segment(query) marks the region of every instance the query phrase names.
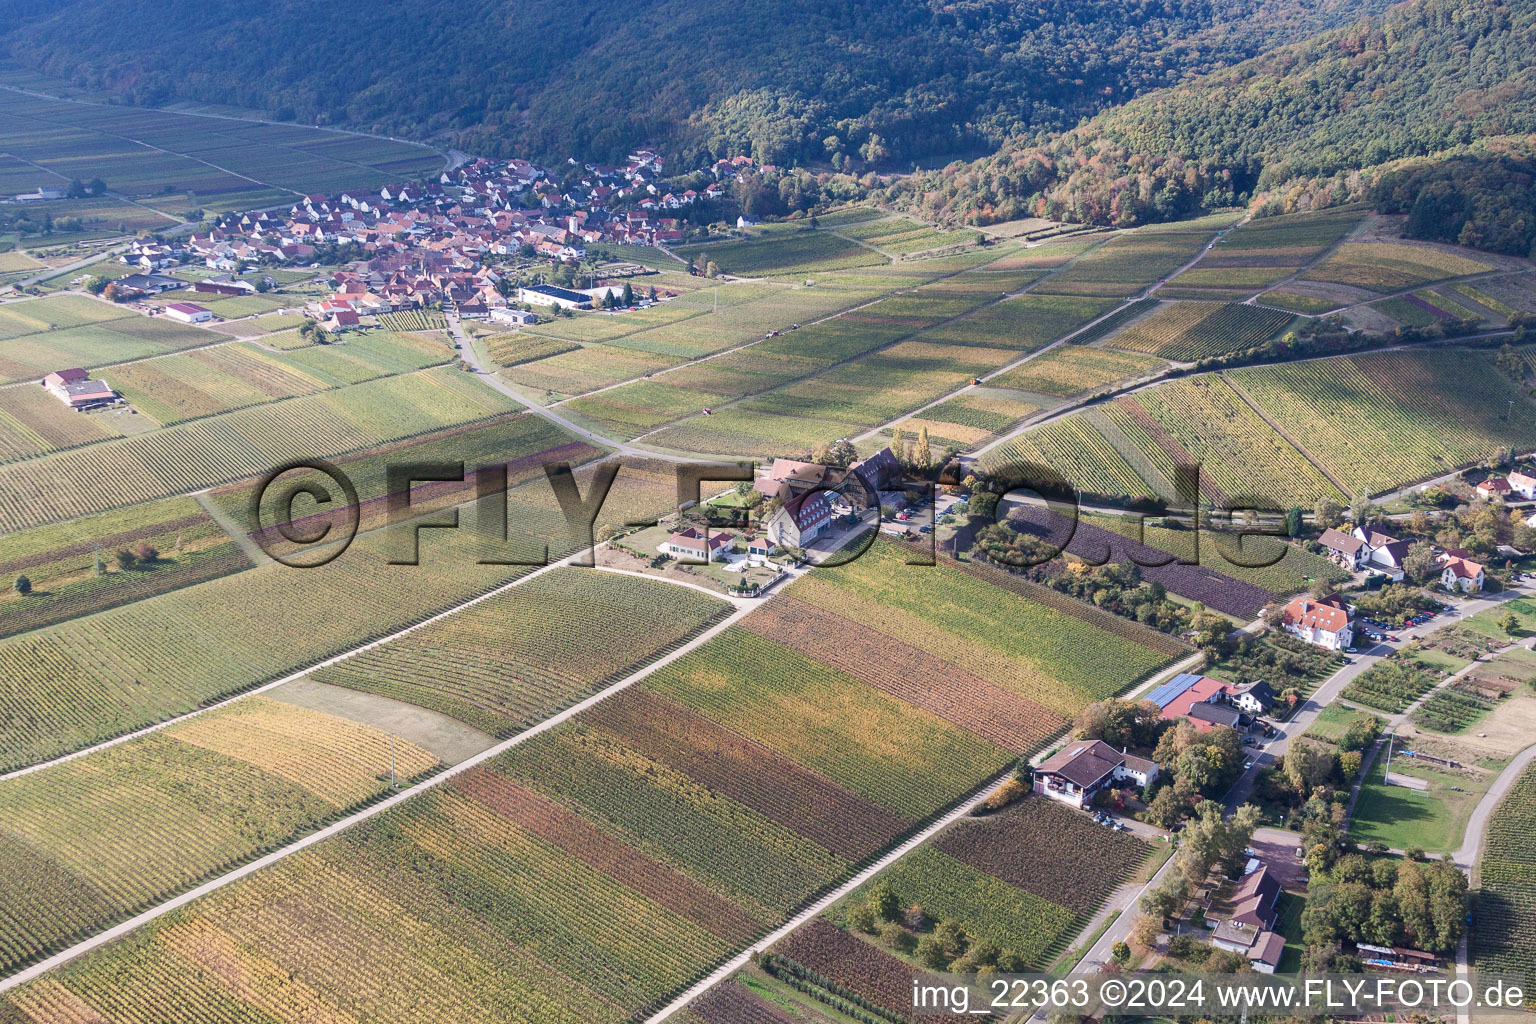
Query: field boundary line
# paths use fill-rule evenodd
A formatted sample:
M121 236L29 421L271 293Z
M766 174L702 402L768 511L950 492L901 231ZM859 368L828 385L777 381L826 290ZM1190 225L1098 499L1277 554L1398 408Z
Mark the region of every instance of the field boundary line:
M1309 462L1347 498L1351 497L1350 490L1327 468L1316 458L1296 441L1286 430L1263 410L1259 406L1237 383L1229 378L1224 371L1217 371L1216 376L1221 380L1264 422Z
M201 715L304 677L401 638L420 629L499 595L530 580L559 568L574 564L587 551L579 550L558 560L539 567L533 571L394 632L338 654L280 678L237 693L210 704L52 759L13 770L0 776L1 783L75 760L86 756L159 731Z
M1014 775L1015 768L1010 767L982 784L979 790L913 834L907 839L824 895L816 899L777 928L757 940L680 994L659 1011L645 1020L644 1024L659 1024L748 964L754 951L766 949L785 938L883 870L928 841L950 824L965 817ZM1152 673L1121 696L1130 701L1150 691L1162 682L1194 665L1204 652L1197 651ZM1041 745L1040 751L1029 759L1030 764L1037 765L1060 743L1071 737L1074 728L1070 727Z
M626 677L545 720L434 775L429 778L304 837L147 910L0 981L0 993L19 986L94 949L122 937L168 913L273 864L441 784L542 733L547 732L708 642L750 613L751 609L737 609L687 642Z

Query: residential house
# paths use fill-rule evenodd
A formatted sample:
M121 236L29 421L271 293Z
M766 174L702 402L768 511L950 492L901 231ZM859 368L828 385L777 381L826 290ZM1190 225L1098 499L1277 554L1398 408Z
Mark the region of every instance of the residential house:
M1485 566L1462 556L1446 554L1443 558L1441 584L1449 590L1458 590L1464 593L1480 592L1484 587L1486 579Z
M1491 500L1497 498L1503 499L1508 497L1513 489L1510 481L1506 477L1491 476L1476 485L1475 489L1479 497Z
M780 547L802 547L817 537L830 525L832 518L831 504L826 491L807 491L789 500L771 516L767 524L767 536L772 543Z
M1330 558L1342 566L1352 570L1360 568L1370 558L1370 549L1361 538L1329 527L1321 534L1319 541L1327 550Z
M1227 699L1240 710L1252 715L1265 714L1279 699L1278 695L1263 679L1243 686L1227 686Z
M151 273L140 273L123 276L115 282L119 291L123 290L147 294L156 294L166 291L185 287L187 282L171 276Z
M1219 948L1245 955L1252 959L1256 948L1269 946L1269 941L1265 936L1272 933L1277 919L1276 905L1282 890L1279 880L1261 863L1257 868L1248 872L1239 884L1231 899L1232 909L1228 916L1217 919L1212 941Z
M1235 729L1239 727L1242 721L1242 714L1237 708L1225 703L1214 703L1198 702L1192 705L1186 717L1201 732L1207 732L1219 726L1223 726Z
M1190 716L1193 706L1215 704L1222 700L1226 684L1218 680L1190 673L1181 673L1168 682L1154 689L1147 698L1162 707L1161 719L1171 721Z
M1508 482L1512 492L1524 500L1536 499L1536 476L1528 475L1521 471L1517 470L1509 473Z
M693 527L688 527L680 531L675 532L660 546L664 552L676 558L700 562L724 560L732 541L732 535L719 531L707 534Z
M1040 764L1033 773L1033 792L1079 808L1088 808L1097 794L1111 788L1117 783L1131 783L1144 789L1158 777L1159 767L1155 762L1120 751L1099 740L1081 740L1072 742Z
M360 329L362 325L358 315L355 311L344 309L338 309L324 322L323 326L328 332L337 333Z
M1395 582L1400 582L1404 577L1402 566L1411 542L1401 540L1380 530L1361 526L1355 528L1353 535L1364 543L1370 554L1363 565L1386 575Z
M1306 642L1332 650L1344 650L1353 644L1353 630L1350 620L1350 614L1341 598L1336 595L1320 600L1304 595L1291 601L1283 610L1281 624L1286 631Z
M201 323L211 321L214 315L211 310L193 303L178 302L170 304L164 309L167 317L186 323Z

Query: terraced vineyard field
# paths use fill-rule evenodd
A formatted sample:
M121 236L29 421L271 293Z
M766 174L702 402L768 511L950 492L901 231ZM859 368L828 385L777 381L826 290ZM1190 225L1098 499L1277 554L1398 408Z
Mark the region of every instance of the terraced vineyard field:
M388 792L392 742L385 733L340 718L261 697L254 697L151 736L0 785L0 845L13 872L0 900L0 970L8 972L43 954L319 826ZM408 783L440 767L437 757L398 738L392 745L398 779ZM103 849L114 849L119 855L102 857Z
M734 627L568 722L528 739L447 784L171 914L47 978L7 994L8 1004L43 1013L70 1006L148 1024L165 1000L258 1001L282 1021L322 1012L432 1022L495 1013L527 1020L616 1024L644 1015L866 859L1009 765L1031 740L1013 733L1012 719L1041 735L1097 693L1117 692L1183 647L1082 605L1068 611L1020 600L1004 582L952 566L903 568L901 550L880 544L869 560L796 581L774 619ZM900 650L908 672L830 648L804 623L824 620L815 583L885 656ZM965 670L996 688L1009 718L988 720L991 700L951 683ZM411 943L388 942L403 919L413 922ZM268 624L267 648L293 647ZM887 609L885 587L908 595ZM203 602L204 616L218 621L218 606ZM1020 905L1040 901L1018 888Z
M848 565L821 569L797 582L791 595L918 647L1069 717L1090 701L1120 692L1185 649L1181 642L1121 618L1085 606L996 570L944 561L935 566L906 566L903 550L882 541Z
M103 442L86 450L55 453L27 463L0 467L0 530L18 529L252 476L294 459L339 454L465 422L484 419L515 407L511 400L454 369L425 370L274 404L240 410L130 437Z
M61 295L0 305L0 383L40 378L52 370L72 366L90 368L224 341L226 336L213 331L137 314L132 310L76 295Z
M447 319L437 310L418 310L400 310L378 315L377 320L380 327L390 331L401 332L447 330Z
M1473 274L1493 269L1492 265L1445 247L1408 243L1348 242L1343 244L1317 266L1302 275L1305 280L1339 283L1384 293L1399 291L1447 278Z
M345 554L321 568L306 570L302 591L293 591L293 569L272 564L143 600L47 630L0 640L0 770L44 759L137 728L288 673L418 621L526 573L527 567L476 564L486 551L471 530L431 531L422 542L423 565L389 565L403 550L394 530L362 535ZM572 544L543 474L509 493L511 532L527 555L530 543L563 552ZM657 513L654 497L646 488L647 508L632 508L615 496L608 513L618 518ZM365 493L381 493L359 472L358 487ZM529 449L533 472L549 456ZM195 662L185 658L187 649L200 652ZM386 457L374 463L381 477Z
M1038 405L1007 396L1007 392L968 392L931 407L902 421L898 426L912 437L926 427L932 439L953 442L966 447L972 446L1008 429L1011 425L1040 409Z
M1484 459L1505 447L1522 452L1536 446L1536 407L1477 352L1451 350L1390 352L1227 371L1224 375L1295 438L1352 493L1386 491Z
M713 261L726 273L738 276L752 276L832 270L842 268L883 264L889 261L881 254L829 231L802 230L798 231L777 231L760 238L738 241L679 247L676 252L681 258L694 260L701 268L707 262Z
M1263 307L1232 303L1177 301L1165 306L1119 333L1110 336L1105 343L1111 347L1146 353L1168 359L1190 362L1211 356L1247 350L1273 337L1293 319L1290 315Z
M277 355L249 342L222 346L132 363L106 371L102 376L138 411L165 425L282 399L304 395L448 363L452 353L442 340L403 334L369 334L338 345L315 346Z
M1027 431L986 454L980 464L989 473L1044 482L1053 478L1033 471L1028 467L1046 467L1080 492L1111 497L1132 497L1155 498L1159 493L1100 430L1080 413Z
M727 604L702 593L650 580L566 567L530 581L452 617L317 673L321 681L391 697L438 711L498 737L510 735L625 676L729 612ZM538 627L507 632L506 623L536 623Z
M1202 488L1209 500L1226 507L1245 507L1243 503L1276 509L1312 504L1320 494L1339 499L1339 489L1245 402L1220 375L1200 375L1171 382L1116 399L1114 404L1137 429L1132 440L1142 446L1154 441L1157 450L1141 447L1143 456L1157 462L1164 454L1175 461L1194 462L1201 466Z
M1536 765L1528 766L1488 820L1484 846L1479 867L1481 886L1474 899L1477 927L1469 930L1475 967L1482 971L1502 971L1523 975L1527 985L1536 984L1536 852L1529 838L1536 830Z
M1214 235L1214 227L1209 231L1181 226L1176 229L1144 229L1115 236L1102 246L1089 252L1037 288L1039 292L1125 298L1157 282L1196 256Z
M1167 365L1164 360L1151 356L1116 351L1112 349L1071 345L1059 347L1026 362L989 381L991 385L1066 397L1078 395L1125 380L1153 373Z
M104 417L83 415L68 408L50 393L38 386L0 389L0 462L7 462L120 436Z
M4 151L58 173L62 179L100 177L110 182L115 193L148 198L195 191L198 202L210 210L245 209L291 200L293 196L383 184L435 173L445 164L441 155L425 147L302 126L58 99L7 89L0 98L0 112L5 113Z
M833 908L774 946L762 965L774 977L795 979L797 989L835 1006L850 1001L899 1019L909 1018L911 975L932 968L890 944L883 929L891 926L876 916L880 937L860 930L848 920L851 908L871 904L874 891L892 895L898 907L921 906L927 921L915 929L901 922L908 944L939 943L934 930L959 928L964 937L956 947L930 949L926 955L941 957L949 970L965 974L985 965L1002 972L1045 971L1109 894L1146 859L1150 847L1140 839L1105 829L1043 798L1029 798L991 817L961 820L866 883Z

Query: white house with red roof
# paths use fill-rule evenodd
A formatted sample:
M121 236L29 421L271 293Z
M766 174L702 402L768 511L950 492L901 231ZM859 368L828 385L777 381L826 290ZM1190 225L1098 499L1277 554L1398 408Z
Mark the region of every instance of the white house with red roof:
M694 527L688 527L672 534L660 547L663 552L679 559L688 559L699 562L724 560L732 541L732 536L728 533L716 531L707 535Z
M1353 644L1353 631L1350 621L1350 615L1342 599L1337 594L1321 600L1304 595L1291 601L1283 610L1281 624L1286 631L1309 643L1332 650L1343 650Z
M1527 475L1521 471L1517 470L1510 473L1507 479L1512 492L1524 500L1531 500L1536 497L1536 476Z
M1449 590L1458 590L1464 593L1478 592L1482 590L1486 581L1485 566L1462 556L1447 553L1443 558L1441 584Z
M826 530L832 519L832 507L826 491L808 491L789 500L771 516L767 524L767 537L776 545L782 547L802 547Z
M1476 485L1476 490L1479 496L1488 499L1507 497L1513 489L1510 480L1504 477L1491 476Z

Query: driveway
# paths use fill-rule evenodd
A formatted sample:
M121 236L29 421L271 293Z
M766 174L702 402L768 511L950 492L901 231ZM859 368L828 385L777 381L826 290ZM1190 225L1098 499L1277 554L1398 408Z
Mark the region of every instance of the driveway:
M1328 705L1335 701L1350 682L1411 638L1420 638L1446 625L1460 621L1505 601L1527 595L1524 587L1514 587L1496 594L1469 598L1459 601L1453 611L1436 616L1426 623L1395 632L1402 642L1398 645L1376 644L1350 657L1351 661L1325 680L1288 721L1276 723L1277 735L1251 755L1253 767L1244 772L1229 792L1225 802L1229 814L1252 796L1258 772L1282 758L1293 738L1302 735Z

